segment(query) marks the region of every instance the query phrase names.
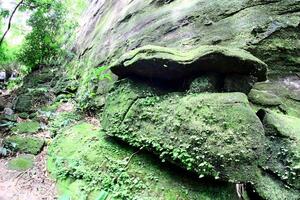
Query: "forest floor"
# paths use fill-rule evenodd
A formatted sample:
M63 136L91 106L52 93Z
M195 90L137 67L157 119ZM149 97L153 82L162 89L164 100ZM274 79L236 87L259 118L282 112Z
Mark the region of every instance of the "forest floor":
M34 163L33 167L25 171L9 170L8 163L13 157L2 159L0 159L0 200L52 200L56 199L57 193L54 180L53 182L50 177L46 169L46 161L47 147L45 147L41 153L34 157ZM40 133L41 136L44 133ZM16 157L21 156L20 154Z
M8 157L0 158L0 200L52 200L57 199L57 192L55 182L51 179L49 174L46 168L46 164L47 146L45 146L41 152L37 155L33 157L33 166L25 171L19 170L12 170L9 166L9 162L16 158L29 155L23 154L18 154ZM51 140L50 132L46 130L42 130L34 135L44 140ZM11 96L6 90L0 90L0 96L7 98L8 101Z

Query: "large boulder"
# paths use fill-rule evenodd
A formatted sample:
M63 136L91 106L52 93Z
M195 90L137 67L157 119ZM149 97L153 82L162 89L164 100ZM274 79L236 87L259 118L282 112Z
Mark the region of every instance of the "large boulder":
M112 64L111 69L114 73L122 77L134 76L143 77L151 79L172 80L180 80L199 75L208 72L213 72L230 75L234 74L251 75L255 77L258 81L262 81L266 80L266 65L260 60L249 53L240 49L229 48L218 46L203 46L184 52L169 48L150 45L138 48L123 55L120 58L117 62Z
M110 93L104 111L102 125L107 134L118 137L134 146L143 147L147 148L161 155L162 159L167 159L175 161L185 168L195 171L201 176L211 176L228 180L240 181L245 182L250 181L259 162L263 153L263 144L256 141L264 141L264 129L259 119L249 106L246 95L239 93L205 93L184 95L181 93L173 93L160 95L155 91L148 87L131 81L121 81L116 89ZM246 171L242 169L250 168Z
M28 112L32 111L33 103L33 97L31 95L27 94L22 94L18 96L14 106L14 109L19 112Z
M268 149L269 158L265 166L267 169L271 171L292 187L300 190L300 118L293 117L281 114L276 113L272 111L264 110L260 110L259 113L260 117L262 118L266 133L266 135L269 139L268 146L267 151Z
M168 160L182 167L197 173L200 178L206 176L237 183L252 183L255 189L266 199L279 199L282 195L290 199L298 199L297 188L285 189L289 184L281 178L274 178L268 172L266 168L270 154L265 146L270 144L270 139L266 137L263 125L257 115L251 108L245 94L239 93L186 93L182 92L170 93L133 81L121 80L109 94L103 115L102 124L103 130L109 135L117 137L133 146L147 149L159 155L162 160ZM269 188L270 184L274 186L273 190ZM281 196L275 197L278 192Z

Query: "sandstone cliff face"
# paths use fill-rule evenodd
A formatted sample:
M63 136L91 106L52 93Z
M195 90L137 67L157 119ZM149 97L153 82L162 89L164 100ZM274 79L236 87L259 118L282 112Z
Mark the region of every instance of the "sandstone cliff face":
M76 40L73 45L72 50L76 56L71 64L74 77L85 82L79 88L79 101L88 107L103 107L106 94L112 85L106 81L98 81L93 71L97 67L108 67L123 55L137 49L148 45L152 45L182 52L190 51L204 45L216 45L231 48L240 48L248 51L268 65L269 73L299 71L300 37L300 5L299 0L235 0L231 1L217 0L212 1L198 0L93 0L83 19L86 23L79 29ZM96 94L92 96L88 94Z
M186 51L202 45L219 45L229 47L241 48L249 51L268 64L271 70L278 70L282 71L293 70L300 71L299 62L300 46L299 42L300 36L300 4L298 0L235 0L231 1L217 0L212 1L200 0L119 0L99 0L93 1L87 13L86 22L80 29L74 48L77 55L82 59L86 59L90 60L93 67L97 66L108 65L115 59L132 50L149 44L158 46L167 47L182 51Z

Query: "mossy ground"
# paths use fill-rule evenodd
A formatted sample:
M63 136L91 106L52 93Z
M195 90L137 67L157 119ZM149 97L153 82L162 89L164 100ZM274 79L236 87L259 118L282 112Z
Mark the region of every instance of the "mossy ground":
M71 196L75 199L92 199L92 196L97 196L103 190L107 192L111 198L118 199L165 199L169 200L178 199L227 199L236 199L234 186L226 183L219 183L207 179L201 181L190 174L167 164L162 164L154 157L148 153L131 148L124 144L107 137L95 127L87 123L83 122L66 129L55 138L49 149L48 168L52 175L59 180L59 187L62 194Z
M23 171L24 171L33 167L34 163L33 158L33 156L27 155L24 155L14 158L8 162L8 168L12 170Z

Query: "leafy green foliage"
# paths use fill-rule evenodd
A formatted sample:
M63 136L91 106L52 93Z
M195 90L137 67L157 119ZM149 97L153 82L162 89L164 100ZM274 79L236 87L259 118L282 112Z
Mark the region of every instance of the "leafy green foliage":
M1 8L0 9L0 17L3 17L4 18L9 16L9 11L5 9Z
M19 49L18 47L10 47L6 41L2 41L4 42L0 44L0 69L8 70L12 68L12 64L14 64L15 59L16 61L17 56L16 56ZM7 25L4 25L4 19L9 17L10 13L8 10L1 8L0 9L0 37L2 37Z
M80 120L82 117L78 113L74 112L63 112L58 114L50 117L51 120L50 125L51 136L53 136L53 137L57 134L62 130L71 124L75 123L75 122Z
M57 0L29 0L22 9L29 9L33 11L33 13L29 19L28 24L32 27L32 31L25 37L25 41L23 45L20 53L18 57L21 62L32 69L42 66L51 65L54 61L58 59L62 52L61 48L62 44L59 39L61 32L61 26L64 22L65 10L61 1Z
M94 73L98 80L101 80L99 81L103 80L108 79L106 80L112 81L112 78L110 74L108 73L107 73L109 69L109 67L107 66L102 66L97 68L96 68Z
M7 45L6 43L2 43L4 44L0 45L0 63L1 65L0 70L3 66L3 62L4 64L8 59L8 55L6 55L7 49ZM6 10L2 8L0 8L0 37L3 33L2 34L3 30L3 26L4 28L3 19L6 18L9 14L10 13Z

